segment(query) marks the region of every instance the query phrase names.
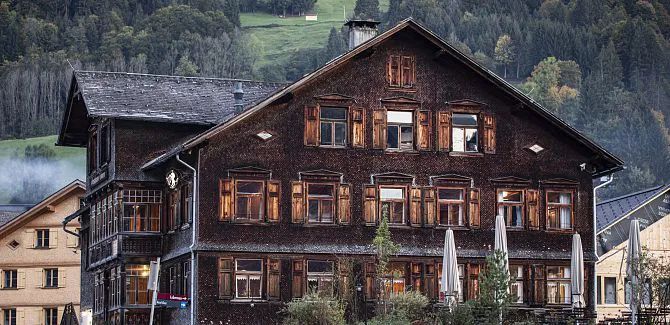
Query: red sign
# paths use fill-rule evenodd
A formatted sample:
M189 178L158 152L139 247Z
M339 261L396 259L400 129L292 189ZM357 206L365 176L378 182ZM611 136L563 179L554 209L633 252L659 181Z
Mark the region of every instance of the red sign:
M187 301L189 300L188 296L182 295L173 294L169 293L158 293L157 295L157 299L162 300L181 301Z

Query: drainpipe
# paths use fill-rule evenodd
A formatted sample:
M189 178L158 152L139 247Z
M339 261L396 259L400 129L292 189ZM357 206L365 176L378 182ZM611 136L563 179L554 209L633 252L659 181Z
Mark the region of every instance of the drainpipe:
M190 324L194 325L195 309L195 261L195 255L194 250L196 238L196 229L197 225L196 216L197 206L196 202L198 202L197 170L185 162L180 158L180 152L176 156L176 160L190 170L193 174L193 180L192 184L193 188L192 220L192 242L189 248L191 255L191 289L190 295L191 299L190 318ZM200 152L198 149L198 164L199 162L199 156Z
M596 310L597 300L597 291L598 286L596 282L597 278L596 270L597 266L597 261L599 257L597 251L597 239L596 230L597 216L596 212L597 200L597 190L601 188L610 184L614 179L613 174L606 175L607 179L604 183L598 185L593 188L593 244L594 254L596 257L596 263L594 263L594 271L592 276L594 285L594 290L592 290L593 293L591 299L593 303L594 312ZM606 177L604 175L601 180Z

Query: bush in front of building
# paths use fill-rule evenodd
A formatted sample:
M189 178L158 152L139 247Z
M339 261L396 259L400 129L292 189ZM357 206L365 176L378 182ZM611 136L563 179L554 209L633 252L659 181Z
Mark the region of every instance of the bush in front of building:
M316 294L307 294L304 298L289 302L281 312L286 315L283 321L283 325L335 325L346 324L345 317L345 311L343 306L340 301L332 297Z
M393 313L408 320L412 321L423 320L427 318L428 307L430 302L429 299L418 291L409 291L392 296L390 301L393 307Z

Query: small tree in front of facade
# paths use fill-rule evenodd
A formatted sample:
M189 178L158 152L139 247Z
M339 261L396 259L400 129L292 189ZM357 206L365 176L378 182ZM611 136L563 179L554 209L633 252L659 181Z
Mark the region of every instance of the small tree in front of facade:
M486 264L483 270L479 275L479 294L475 302L474 307L477 315L482 319L477 320L483 324L499 324L505 317L514 298L509 291L509 274L505 267L506 253L495 249L494 252L486 257Z
M387 305L389 301L389 296L388 287L385 282L386 281L385 277L389 271L388 265L389 267L390 258L398 252L399 246L392 241L391 234L388 223L388 211L385 213L382 209L382 215L380 224L377 229L373 244L375 246L376 254L376 282L379 301L384 307L377 311L387 315L388 311Z

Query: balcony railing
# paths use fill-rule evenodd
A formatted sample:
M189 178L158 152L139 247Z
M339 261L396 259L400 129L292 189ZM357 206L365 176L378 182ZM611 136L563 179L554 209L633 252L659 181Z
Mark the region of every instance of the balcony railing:
M99 265L106 263L119 257L123 257L127 256L134 257L140 257L144 256L149 257L161 255L162 242L160 233L125 233L117 234L109 237L97 243L90 246L89 251L89 267L93 268Z

